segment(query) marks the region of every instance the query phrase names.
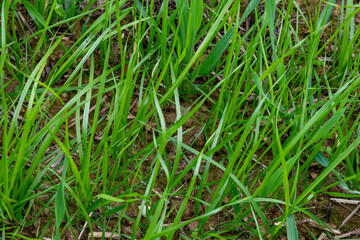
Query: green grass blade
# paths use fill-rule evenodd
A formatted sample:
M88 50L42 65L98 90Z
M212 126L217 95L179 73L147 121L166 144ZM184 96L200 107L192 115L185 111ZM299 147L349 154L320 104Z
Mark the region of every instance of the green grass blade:
M226 49L232 37L234 30L232 27L221 39L215 46L211 51L204 61L200 64L199 68L199 72L198 74L202 76L206 76L212 72L216 64L218 63Z
M293 214L289 214L286 221L287 233L287 239L292 240L298 240L299 238L298 229L297 231L296 222Z

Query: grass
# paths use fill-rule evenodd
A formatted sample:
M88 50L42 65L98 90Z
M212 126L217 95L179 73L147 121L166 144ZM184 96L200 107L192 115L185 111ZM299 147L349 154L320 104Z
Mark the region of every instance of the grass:
M323 1L316 5L300 5L299 1L250 1L246 6L240 1L163 0L161 7L157 1L107 0L103 6L98 6L91 0L84 9L75 1L58 1L47 5L42 1L23 1L1 2L1 36L0 79L1 89L0 130L1 136L0 199L0 239L41 239L48 237L62 239L71 235L78 239L83 229L93 237L96 232L126 239L201 239L278 238L299 239L300 235L318 237L319 232L299 225L299 220L311 217L331 238L336 236L325 219L314 211L313 201L331 197L350 199L359 199L359 156L357 148L360 144L359 87L359 39L360 29L356 21L360 8L351 1ZM332 16L333 11L338 11L339 19ZM339 193L337 185L346 190ZM31 25L22 20L25 16ZM265 8L260 12L259 4Z

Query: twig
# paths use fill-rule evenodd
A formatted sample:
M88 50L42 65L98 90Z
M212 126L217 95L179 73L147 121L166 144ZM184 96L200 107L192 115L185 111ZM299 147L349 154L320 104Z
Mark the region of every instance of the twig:
M336 236L336 239L339 239L348 237L352 235L359 234L360 234L360 228L358 228L350 232L340 235Z
M356 200L341 199L339 198L330 198L331 201L334 201L338 203L351 204L358 205L360 202L360 201Z
M306 219L296 221L297 226L298 225L302 225L306 223L308 223L313 226L317 228L326 230L326 231L335 233L336 234L341 234L341 232L337 229L335 229L335 226L331 224L327 224L328 228L324 227L325 226L320 225L314 220L310 218ZM279 225L280 223L281 222L276 222L275 225ZM286 222L285 224L284 222L282 226L286 226Z
M323 232L318 239L319 240L323 240L327 239L327 237L326 233Z
M23 23L29 31L31 34L31 35L35 34L35 33L31 27L27 22L25 18L23 16L19 10L17 13ZM33 37L36 39L38 39L38 36L36 35Z
M13 111L10 110L8 111L9 115L10 118L10 114L12 118L13 116L14 118L15 114ZM19 121L24 121L24 118L22 116L18 115L17 118Z
M360 205L358 205L345 219L339 227L339 229L347 223L353 216L354 215L355 215L360 208Z
M340 203L338 204L345 208L349 210L350 212L354 211L349 207L344 204ZM360 215L357 213L354 214L359 217L360 217Z
M119 234L115 233L114 234L111 232L105 232L103 237L103 232L93 232L93 236L92 237L90 232L87 239L91 239L91 237L98 238L100 238L104 237L106 239L119 239Z
M86 221L79 235L78 239L81 240L86 228L88 224L88 222ZM88 214L89 218L91 218L93 214L93 212L90 212L89 216Z

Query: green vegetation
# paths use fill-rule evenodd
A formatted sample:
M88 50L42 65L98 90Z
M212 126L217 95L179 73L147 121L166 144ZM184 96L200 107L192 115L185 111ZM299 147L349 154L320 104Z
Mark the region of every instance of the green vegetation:
M100 232L127 239L274 239L287 235L287 239L298 239L300 235L319 237L319 230L334 238L336 234L313 203L332 197L357 200L360 196L359 169L360 120L359 109L360 65L358 20L360 8L351 1L319 1L314 5L300 5L298 1L248 1L182 0L146 1L106 0L101 7L92 0L86 5L78 0L28 1L30 0L1 1L0 117L0 239L9 239L78 238ZM300 226L297 221L311 217L318 228Z

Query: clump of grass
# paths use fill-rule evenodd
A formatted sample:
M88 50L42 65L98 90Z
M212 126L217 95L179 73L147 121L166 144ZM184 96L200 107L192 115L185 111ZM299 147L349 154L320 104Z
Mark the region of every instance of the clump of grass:
M337 1L324 2L308 12L315 12L308 18L296 1L265 1L261 12L262 1L251 0L245 9L241 1L161 1L142 1L107 0L103 6L91 7L95 1L90 1L83 10L77 1L54 2L46 6L42 1L2 1L1 6L1 29L0 86L1 94L0 127L1 139L0 196L1 238L34 238L53 237L61 240L67 231L80 239L86 230L92 238L96 232L133 239L246 238L277 238L286 233L289 239L298 239L300 229L296 221L308 216L324 228L329 228L326 222L311 210L311 201L322 195L346 198L359 198L359 155L356 147L360 144L358 104L359 94L359 29L354 20L360 9L349 0L346 6L339 6L344 17L337 21L331 17ZM313 165L318 169L316 179L310 176ZM335 192L331 187L339 185L346 193ZM256 20L244 30L250 15ZM337 27L333 32L325 32L329 26ZM32 22L31 26L24 21L24 15ZM46 222L36 224L45 217Z

